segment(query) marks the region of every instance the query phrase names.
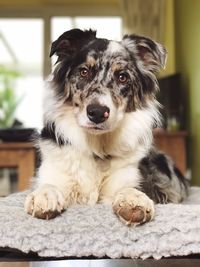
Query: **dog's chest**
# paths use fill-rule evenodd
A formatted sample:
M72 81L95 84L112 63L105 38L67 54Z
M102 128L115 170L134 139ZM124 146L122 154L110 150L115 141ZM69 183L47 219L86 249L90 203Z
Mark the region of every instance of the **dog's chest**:
M96 165L96 166L102 174L103 176L109 173L110 172L112 157L109 155L103 158L103 159L95 155L94 156L95 161Z

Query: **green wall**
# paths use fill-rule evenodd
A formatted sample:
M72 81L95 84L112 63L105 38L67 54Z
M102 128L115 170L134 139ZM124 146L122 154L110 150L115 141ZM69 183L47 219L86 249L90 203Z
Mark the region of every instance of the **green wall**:
M175 73L175 38L174 19L174 0L166 0L165 13L165 17L164 30L165 34L164 35L164 39L162 43L166 48L168 52L166 68L164 70L163 69L159 75L160 77L167 76L171 75Z
M186 101L185 107L187 112L187 118L185 123L189 132L188 145L189 143L189 164L192 169L192 175L193 183L200 185L200 0L174 0L175 14L175 40L176 70L182 73L182 84Z

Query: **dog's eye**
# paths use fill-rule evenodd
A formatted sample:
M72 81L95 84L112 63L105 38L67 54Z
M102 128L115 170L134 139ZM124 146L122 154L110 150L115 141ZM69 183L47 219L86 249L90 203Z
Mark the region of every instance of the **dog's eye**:
M118 78L118 82L123 83L123 84L127 82L128 78L128 74L124 73L119 73Z
M81 68L80 71L80 75L83 77L87 77L89 74L89 70L86 68Z

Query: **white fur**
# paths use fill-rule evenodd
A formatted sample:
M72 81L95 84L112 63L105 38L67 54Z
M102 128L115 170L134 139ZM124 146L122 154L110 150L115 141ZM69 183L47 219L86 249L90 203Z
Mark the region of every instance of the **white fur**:
M123 192L127 188L135 188L140 186L140 175L138 169L138 163L142 157L144 157L152 142L152 126L159 118L156 107L156 103L151 103L147 108L130 113L126 113L116 109L113 104L109 95L102 97L99 102L107 105L111 108L110 123L115 125L114 130L98 135L85 131L81 124L85 119L77 119L74 109L71 105L63 104L63 100L57 101L55 97L52 88L48 88L48 93L46 96L46 103L44 115L44 120L50 122L55 122L56 133L70 143L60 147L51 141L40 141L39 145L42 155L42 164L38 171L37 181L36 185L38 189L31 195L26 202L26 210L34 215L38 213L38 207L43 210L48 206L44 200L46 192L50 185L54 187L61 192L65 200L65 207L75 203L95 204L99 201L112 202L116 200L116 196L119 192ZM33 207L34 197L44 202ZM63 207L63 204L53 203L53 207ZM58 197L54 197L54 201L58 201Z
M115 41L110 41L109 46L108 44L107 52L108 54L112 54L116 52L121 52L119 51L123 49L123 48L119 42Z
M111 95L109 91L105 89L105 93L99 96L98 97L98 102L100 105L108 107L110 111L108 119L97 125L101 129L99 133L101 134L104 132L113 131L119 124L123 118L124 113L123 109L123 105L117 108L113 103ZM84 106L81 111L79 108L75 108L75 116L77 120L79 126L80 126L86 129L90 132L94 132L93 129L96 125L96 124L90 121L87 115L86 109L88 104L93 104L94 99L87 99L87 101L85 101ZM98 134L97 130L95 134Z
M155 210L153 201L149 199L147 195L140 191L134 188L124 188L124 189L117 193L113 204L113 208L115 212L123 222L127 225L135 225L143 223L143 222L151 220L154 216ZM132 215L132 212L128 212L127 214L129 218L123 219L125 218L121 216L120 211L124 210L124 211L128 209L131 211L137 209L141 210L143 212L143 216L142 220L138 222L134 221L133 223L132 219L134 218L134 212Z

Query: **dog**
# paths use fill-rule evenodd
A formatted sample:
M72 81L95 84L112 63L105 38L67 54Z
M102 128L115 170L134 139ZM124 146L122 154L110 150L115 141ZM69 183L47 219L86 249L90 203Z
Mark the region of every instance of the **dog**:
M170 158L155 148L153 142L152 130L160 124L159 104L156 99L158 88L156 73L165 65L167 53L163 46L147 37L135 35L125 35L121 42L97 38L95 30L87 30L73 29L62 34L51 46L50 56L57 55L57 61L52 74L46 84L46 90L44 112L44 126L37 140L38 147L41 153L41 165L38 170L34 191L27 196L25 203L25 210L30 214L38 218L47 219L53 218L75 203L93 205L97 203L107 203L111 205L115 214L127 225L135 225L144 223L153 219L155 211L154 203L178 203L187 195L188 187L187 180L176 167Z

